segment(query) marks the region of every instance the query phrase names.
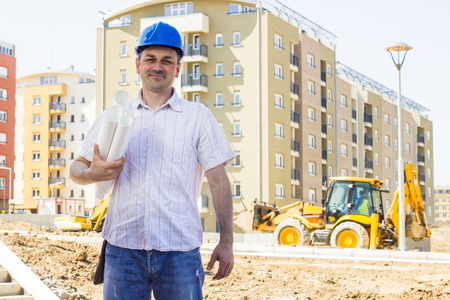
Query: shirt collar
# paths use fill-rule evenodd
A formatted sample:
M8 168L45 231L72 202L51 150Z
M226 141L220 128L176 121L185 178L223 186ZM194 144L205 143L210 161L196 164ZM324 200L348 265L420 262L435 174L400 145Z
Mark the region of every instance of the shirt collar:
M178 112L182 112L183 110L182 109L181 100L178 95L175 89L173 87L172 89L173 93L172 95L161 108L167 105L171 107L174 111ZM140 109L138 108L142 107L146 109L150 109L150 107L143 101L142 96L142 89L140 89L136 98L132 101L130 105L135 108Z

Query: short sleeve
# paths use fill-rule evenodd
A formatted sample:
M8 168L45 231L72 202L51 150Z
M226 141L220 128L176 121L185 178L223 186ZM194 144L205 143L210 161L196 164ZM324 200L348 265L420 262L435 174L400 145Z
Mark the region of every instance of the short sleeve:
M205 107L205 111L200 131L200 136L198 146L198 152L199 161L205 172L222 164L225 165L227 164L236 157L236 155L233 150L222 129L209 109Z
M83 142L82 147L78 155L91 162L93 157L94 143L97 143L97 141L104 114L102 111L96 118L94 122L91 127L90 127L86 136Z

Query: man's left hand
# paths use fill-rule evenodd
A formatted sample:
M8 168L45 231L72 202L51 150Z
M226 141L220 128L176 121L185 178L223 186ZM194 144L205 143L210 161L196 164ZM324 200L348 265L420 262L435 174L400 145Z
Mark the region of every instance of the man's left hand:
M219 267L218 271L213 278L214 280L218 280L226 277L230 274L232 270L234 265L233 244L228 242L219 242L212 253L211 258L208 264L206 270L210 270L214 267L215 261L219 261Z

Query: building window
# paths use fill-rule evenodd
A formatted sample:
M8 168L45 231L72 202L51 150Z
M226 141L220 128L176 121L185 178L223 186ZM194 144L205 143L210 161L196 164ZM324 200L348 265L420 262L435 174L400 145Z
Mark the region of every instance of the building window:
M346 169L341 169L341 176L345 176L344 177L348 176L348 170Z
M390 158L389 157L385 157L385 166L386 168L390 168Z
M32 171L32 179L35 180L39 180L40 178L40 171Z
M282 154L275 154L275 167L278 168L284 168L284 158Z
M427 130L426 135L427 140L431 140L431 132Z
M33 124L41 124L41 116L39 115L33 115Z
M396 138L394 141L394 146L397 151L398 148L398 141Z
M307 54L307 65L312 68L315 68L314 60L314 56L310 54Z
M311 148L315 149L316 147L316 139L314 135L308 135L308 146Z
M328 127L332 128L333 127L333 123L332 116L330 115L327 116Z
M340 98L340 103L342 107L347 107L347 97L345 95L341 95Z
M196 93L194 93L193 96L193 102L200 103L200 94Z
M314 189L309 189L309 202L311 202L315 203L316 201L316 190Z
M282 45L282 37L276 34L274 36L274 44L275 48L282 50L284 49Z
M308 81L308 93L313 94L311 95L315 95L315 86L314 82L310 81Z
M181 15L192 14L193 12L193 3L191 2L187 2L185 3L180 3L170 4L165 6L165 16L176 16Z
M8 69L5 67L0 66L0 77L7 78L8 78Z
M308 165L308 171L309 175L314 176L316 175L316 166L315 162L309 162Z
M233 197L236 198L240 198L242 197L241 192L241 185L239 181L238 183L234 183L234 193Z
M405 124L405 131L406 133L410 133L410 125L407 121Z
M330 165L330 167L328 167L328 177L332 177L333 175L333 169Z
M332 102L333 101L332 97L332 93L331 89L328 89L327 92L327 97L329 102Z
M430 197L432 196L432 192L430 187L428 187L427 190L427 196Z
M432 178L432 173L430 168L427 169L427 174L428 178Z
M341 155L344 157L348 157L348 146L346 144L342 144L341 147Z
M332 69L331 64L328 64L327 62L327 75L331 77L332 75Z
M6 156L4 155L0 155L0 166L6 166Z
M235 106L241 106L241 101L240 92L236 91L233 94L233 101L232 105Z
M41 76L41 85L46 85L57 84L57 76L55 75L51 75L49 76Z
M217 93L216 96L216 101L215 106L220 108L221 107L223 106L223 94L221 93Z
M80 192L80 197L85 197L85 194L84 189L81 189Z
M36 133L32 135L32 141L35 142L40 142L40 134L38 133Z
M431 159L431 153L430 149L427 149L426 153L427 155L427 159Z
M394 127L397 128L398 126L397 118L394 118Z
M391 124L390 123L390 119L388 114L385 114L384 117L384 123L387 125Z
M84 140L85 138L85 133L81 133L81 140Z
M70 159L72 159L73 161L74 157L74 152L71 152Z
M32 160L35 161L40 161L40 152L32 152Z
M379 118L378 109L377 107L374 107L374 117L378 119Z
M283 102L283 97L281 95L277 94L275 94L275 107L280 109L284 109Z
M122 85L126 85L127 83L127 79L126 72L125 70L121 70L120 73L120 80L119 84Z
M75 104L75 97L71 97L70 105L71 104Z
M195 79L199 79L200 77L200 65L198 64L194 64L196 65L193 65L194 72L193 76L194 74L193 78Z
M75 122L75 116L73 115L71 115L70 120L70 122L73 122L71 123Z
M386 189L388 189L388 191L391 187L390 186L390 179L386 179L385 183L386 185Z
M239 46L241 45L240 32L233 32L233 42L232 44L234 47Z
M255 10L249 7L248 6L231 3L230 2L229 9L229 14L235 14L248 13L255 12Z
M279 79L284 79L283 74L282 66L276 64L274 65L275 69L275 73L274 76Z
M308 120L314 122L316 121L315 116L315 110L312 108L308 108Z
M0 98L1 100L5 100L9 99L7 97L7 90L0 88Z
M233 71L232 75L236 77L238 77L242 74L241 71L241 67L240 62L234 62L233 67Z
M223 64L219 63L221 64L216 64L216 74L214 76L218 78L223 77Z
M283 125L281 124L275 123L275 137L280 138L284 138L284 136Z
M233 135L236 136L241 136L241 131L240 122L234 122L234 125L233 123L234 130Z
M276 189L276 193L275 197L279 199L283 199L284 197L284 185L282 184L275 184Z
M410 147L410 143L406 143L405 145L405 149L406 153L411 153Z
M241 167L241 154L238 152L234 152L236 153L236 157L235 157L233 166L236 167Z
M386 146L390 146L390 137L387 135L385 135L385 144Z
M41 97L33 97L33 105L37 106L40 105L41 105Z
M346 132L348 132L347 127L347 121L342 119L341 120L341 131Z
M71 136L70 140L73 141L75 140L74 135L71 135Z
M126 42L121 42L120 45L120 56L127 56L127 46Z
M0 121L3 122L7 122L7 112L5 111L0 111Z
M329 153L333 153L333 142L332 141L328 141L328 151Z
M86 121L85 116L83 113L81 116L80 122L85 122Z
M379 154L377 153L375 153L375 162L378 166L379 162Z
M374 133L374 137L375 141L379 141L379 134L378 130L375 130Z
M85 102L85 97L82 97L81 102L81 103L85 103L86 101Z
M32 198L39 198L40 196L40 190L38 189L32 189Z
M222 33L218 33L220 34L216 34L215 44L214 46L218 48L224 47L223 46L223 37Z

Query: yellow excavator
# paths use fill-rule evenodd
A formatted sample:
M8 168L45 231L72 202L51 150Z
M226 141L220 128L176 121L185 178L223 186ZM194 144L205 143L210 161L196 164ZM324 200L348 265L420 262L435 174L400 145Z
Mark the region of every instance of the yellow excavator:
M382 189L382 180L353 177L336 177L329 180L326 199L322 201L322 207L317 207L312 204L300 201L281 208L266 203L254 202L249 210L243 212L235 217L235 224L246 230L250 229L265 232L274 232L274 244L279 245L328 245L336 247L351 248L389 249L398 247L399 217L399 191L396 192L385 217L383 210L382 192L389 192ZM407 163L404 168L405 176L404 192L405 196L405 236L419 241L430 237L431 231L426 222L423 203L414 163ZM410 206L411 214L406 214L407 208L406 202Z
M110 200L110 196L101 202L98 206L94 207L92 215L88 218L89 217L75 216L64 216L57 218L55 218L54 223L57 229L64 231L94 231L101 232L108 207Z

